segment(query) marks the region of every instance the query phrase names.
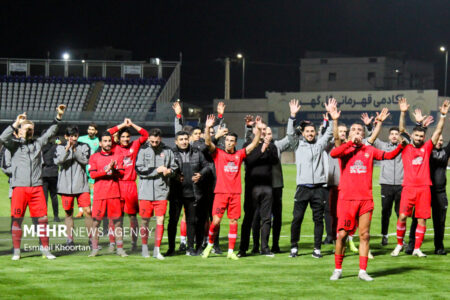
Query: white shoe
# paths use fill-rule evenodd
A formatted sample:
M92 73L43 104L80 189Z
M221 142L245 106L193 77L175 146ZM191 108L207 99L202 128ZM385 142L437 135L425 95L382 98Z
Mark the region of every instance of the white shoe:
M369 249L368 258L370 259L374 259L374 257L370 250Z
M46 250L42 252L42 257L50 260L56 259L56 257L47 250Z
M16 261L20 260L21 256L20 258L20 254L15 254L12 256L12 260L15 261Z
M341 278L342 276L342 269L335 269L331 277L330 276L330 280L335 281Z
M128 257L128 255L123 248L117 248L116 253L118 255L122 257Z
M158 253L155 254L154 252L153 257L159 260L164 260L165 258L162 254L158 252Z
M396 257L400 254L399 253L403 250L403 245L399 245L397 244L395 249L391 252L391 256Z
M416 249L414 249L412 254L413 256L422 257L427 257L427 255L420 250L420 248Z
M90 257L94 257L98 255L99 251L99 249L92 249L91 253L87 256Z
M367 272L363 270L360 270L359 273L358 278L365 281L373 281L373 278L367 274Z

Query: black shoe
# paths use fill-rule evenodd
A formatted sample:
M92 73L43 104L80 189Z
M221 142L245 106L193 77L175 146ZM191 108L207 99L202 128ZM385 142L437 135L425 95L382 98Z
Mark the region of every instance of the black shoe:
M291 250L289 257L294 258L298 256L298 251L294 251L293 253Z
M194 249L195 248L188 248L186 252L186 255L189 256L197 256L199 255L197 250L196 252Z
M446 251L443 249L436 249L434 253L437 255L447 255Z
M170 247L164 255L165 256L173 256L175 254L175 250L174 249L170 249Z
M186 244L184 243L180 243L179 250L181 252L183 252L187 250Z
M251 252L253 254L259 254L260 252L258 248L254 247L253 248Z
M384 246L388 245L388 237L384 236L382 238L381 245Z
M317 250L315 249L312 254L312 257L315 258L322 258L323 256L320 251L321 250Z
M329 244L333 244L333 239L328 237L321 243L325 245Z
M219 255L223 254L223 253L219 246L214 246L212 250L212 253Z
M275 257L274 253L268 250L264 251L261 251L261 255L269 257Z
M281 253L281 248L280 250L279 246L272 246L271 252L276 253Z
M406 253L404 254L411 255L412 255L414 248L414 247L407 246L404 252Z
M75 246L75 245L74 241L66 241L66 242L65 246L68 247Z
M56 216L55 218L54 216L53 222L61 222L61 219L60 218Z
M246 257L247 255L245 251L240 250L237 254L237 256L241 258L242 257Z
M137 244L136 243L132 243L131 246L131 252L137 251L138 247L137 249Z

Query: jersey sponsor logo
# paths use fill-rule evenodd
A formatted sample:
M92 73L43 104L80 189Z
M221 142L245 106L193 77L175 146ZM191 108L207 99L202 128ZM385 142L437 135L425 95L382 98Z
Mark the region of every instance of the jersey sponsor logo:
M134 152L134 150L132 148L129 150L130 154Z
M424 148L421 148L420 150L421 152L425 152Z
M370 154L369 156L369 153L365 153L364 156L367 158L369 158Z
M133 165L133 161L132 161L131 157L125 156L123 159L123 166L125 167L129 167Z
M358 174L367 173L367 168L361 160L356 160L353 166L350 166L350 173Z
M238 154L237 156L236 154L235 159L238 160L239 158Z
M224 171L230 173L237 173L238 171L238 166L233 162L228 162L228 164L224 166Z
M421 156L414 158L412 161L412 165L421 165L423 162L423 158Z

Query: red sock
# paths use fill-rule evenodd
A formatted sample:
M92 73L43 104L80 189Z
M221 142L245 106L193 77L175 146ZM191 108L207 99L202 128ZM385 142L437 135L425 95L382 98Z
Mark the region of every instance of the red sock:
M417 225L416 231L415 234L415 249L419 249L421 246L423 242L424 237L426 230L426 226Z
M402 222L399 220L398 219L397 226L397 239L398 245L404 246L403 245L403 240L405 235L406 229L406 222Z
M156 232L156 238L155 247L160 247L162 238L163 237L164 229L164 225L157 225Z
M143 226L141 226L140 230L141 240L142 238L142 243L143 245L147 245L148 243L148 231L147 227Z
M92 238L92 248L98 250L98 238Z
M360 268L360 270L364 270L364 272L367 268L368 258L368 256L359 256L360 264L359 262Z
M122 240L118 240L117 242L117 246L118 250L119 248L123 248L123 241Z
M208 234L209 239L209 243L212 244L213 244L217 233L218 227L217 225L216 227L212 221L211 223Z
M46 218L43 220L38 220L38 224L42 227L42 229L40 233L41 237L40 236L41 243L44 248L48 248L49 244L49 238L47 234L48 219Z
M238 226L236 222L235 224L230 224L229 227L229 233L228 235L229 245L228 249L234 249L237 237Z
M13 221L12 226L12 237L13 245L14 249L20 249L22 233L22 229L21 226L18 221Z
M344 257L344 255L341 255L335 254L335 269L342 269L342 265Z
M109 239L110 243L115 243L115 237L114 233L115 231L115 227L112 219L109 219L109 227L108 231Z
M187 233L187 231L186 222L183 220L181 220L180 227L180 236L186 237Z

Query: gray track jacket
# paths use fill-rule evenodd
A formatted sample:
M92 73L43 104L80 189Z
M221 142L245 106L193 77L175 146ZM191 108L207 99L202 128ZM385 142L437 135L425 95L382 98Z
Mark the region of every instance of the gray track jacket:
M296 181L297 185L306 185L327 184L327 175L324 163L324 159L329 159L324 154L324 150L331 140L333 133L333 124L331 121L325 132L317 141L310 143L305 140L296 139L294 132L294 119L290 118L289 117L287 130L287 134L291 148L295 151L295 157L297 169L297 176Z
M78 143L75 150L70 149L66 152L66 145L58 145L56 149L56 154L54 159L54 163L59 166L58 181L57 188L58 194L74 195L89 192L89 185L86 170L86 166L89 162L90 148L87 144L82 143Z
M398 185L402 185L403 181L403 173L404 173L402 160L402 156L398 155L395 159L391 160L384 160L380 161L381 167L379 182L381 184ZM390 142L386 142L376 139L373 146L379 149L387 152L392 151L399 145L397 144L393 144Z
M59 120L55 119L55 121L41 137L28 141L22 138L18 139L13 136L14 129L11 125L7 127L0 136L0 141L10 151L12 156L11 163L12 174L11 181L11 187L31 187L40 186L43 184L42 177L42 154L41 152L42 146L48 143L49 139L57 134Z
M169 193L169 184L170 178L176 175L175 171L179 168L175 162L173 151L162 143L154 150L147 142L139 151L136 162L136 170L139 177L138 192L138 198L141 200L149 200L153 201L158 200L167 200ZM164 166L171 169L173 172L169 175L165 177L156 171L159 166Z

